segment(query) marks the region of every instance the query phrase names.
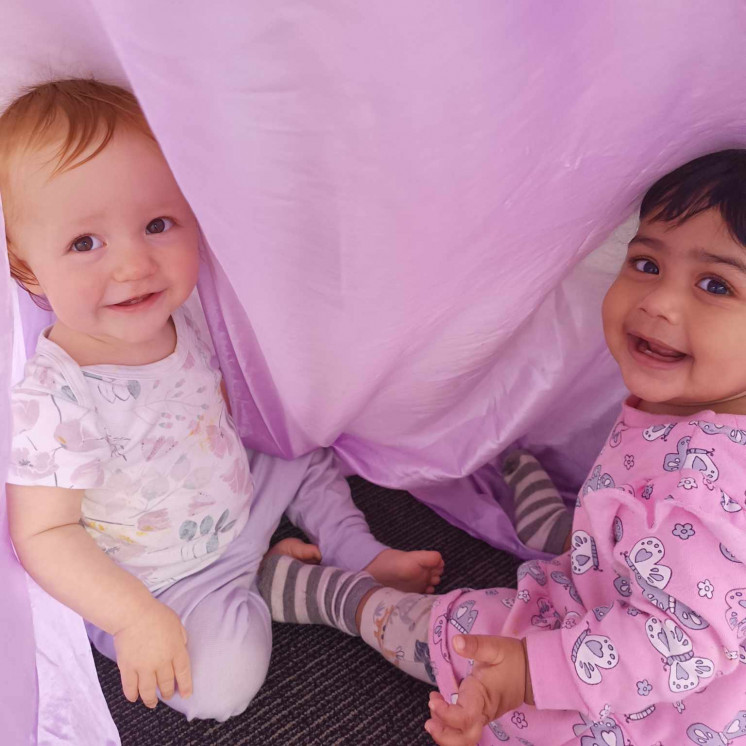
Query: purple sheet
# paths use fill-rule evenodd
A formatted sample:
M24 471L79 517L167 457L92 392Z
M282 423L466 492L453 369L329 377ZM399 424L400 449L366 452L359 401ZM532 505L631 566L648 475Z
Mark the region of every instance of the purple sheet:
M251 447L290 457L320 445L333 445L349 469L381 484L408 488L450 520L487 541L523 554L503 510L498 455L517 441L537 451L569 494L578 485L622 396L621 383L604 347L599 322L600 301L618 263L614 243L591 255L630 213L644 188L665 171L700 153L745 143L746 59L742 51L746 12L740 0L683 4L675 0L628 0L624 3L470 0L384 0L374 3L297 0L155 3L138 0L4 1L0 26L0 106L23 85L54 77L90 75L133 87L206 234L201 291L243 437ZM77 619L68 620L59 639L49 635L48 618L58 613L50 599L27 589L0 518L0 572L3 578L0 718L9 743L61 743L89 746L116 742ZM11 378L11 298L0 282L3 391ZM0 467L7 453L8 398L1 406ZM25 344L42 322L23 304Z

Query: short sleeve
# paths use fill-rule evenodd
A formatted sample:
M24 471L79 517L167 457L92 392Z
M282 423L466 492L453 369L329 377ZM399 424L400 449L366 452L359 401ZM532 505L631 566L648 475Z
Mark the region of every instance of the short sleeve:
M101 425L96 411L80 404L71 387L66 384L62 376L43 364L29 362L24 380L11 389L11 405L13 432L7 480L10 484L61 487L72 489L86 489L100 487L104 481L104 466L111 453L105 431Z

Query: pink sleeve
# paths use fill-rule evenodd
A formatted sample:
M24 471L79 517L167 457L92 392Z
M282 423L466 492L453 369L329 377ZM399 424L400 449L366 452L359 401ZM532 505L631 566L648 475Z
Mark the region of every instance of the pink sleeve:
M526 637L536 707L543 709L574 709L592 713L607 712L636 713L658 702L676 702L711 685L715 677L733 673L739 667L739 652L746 654L746 547L746 511L728 501L728 496L703 478L702 472L683 470L650 481L649 499L639 499L619 489L603 489L585 496L573 527L595 538L599 569L593 583L581 574L573 577L586 607L592 607L572 628L536 633ZM593 591L600 586L606 589L600 594Z
M61 391L44 390L33 387L16 387L10 392L13 420L13 434L7 480L10 484L60 487L74 489L86 489L100 487L104 480L103 464L110 458L110 449L96 412L79 404L69 387Z

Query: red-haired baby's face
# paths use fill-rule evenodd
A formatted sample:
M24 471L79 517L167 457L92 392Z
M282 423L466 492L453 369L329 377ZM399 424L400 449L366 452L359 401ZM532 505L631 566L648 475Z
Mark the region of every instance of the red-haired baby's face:
M746 249L732 237L719 212L711 209L700 213L680 224L645 219L630 243L624 265L603 302L604 331L609 348L620 367L625 383L631 392L642 399L645 410L684 416L705 409L726 412L746 412Z
M186 300L196 283L198 268L198 224L158 147L143 134L120 127L104 150L89 162L50 178L49 151L22 160L13 176L13 221L10 227L14 251L30 268L39 284L28 289L47 298L58 319L53 331L56 340L78 361L90 365L90 358L112 357L123 364L142 362L143 345L155 344L165 336L171 313Z

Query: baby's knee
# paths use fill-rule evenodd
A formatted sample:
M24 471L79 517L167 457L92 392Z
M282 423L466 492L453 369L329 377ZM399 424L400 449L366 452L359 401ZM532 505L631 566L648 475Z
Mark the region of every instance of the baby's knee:
M207 670L202 666L193 671L193 694L188 699L180 701L179 706L174 702L174 706L185 714L189 720L196 719L213 719L221 722L244 712L255 697L265 680L269 664L270 654L270 645L263 647L256 646L250 655L243 651L234 651L233 655L228 654L222 661L217 661Z

